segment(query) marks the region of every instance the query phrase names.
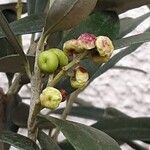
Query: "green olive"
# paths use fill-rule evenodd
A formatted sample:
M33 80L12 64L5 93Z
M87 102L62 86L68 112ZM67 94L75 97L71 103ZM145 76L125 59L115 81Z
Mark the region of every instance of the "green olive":
M52 87L48 87L44 89L40 95L40 101L42 106L46 108L52 109L53 110L57 108L61 102L62 101L62 97L61 92L57 89Z
M47 51L49 51L54 52L57 56L59 60L59 64L61 68L62 67L68 64L68 58L62 50L55 48L53 48Z
M57 55L53 52L49 51L45 51L41 53L40 54L38 58L38 65L41 71L45 73L51 73L55 72L58 67L59 61Z

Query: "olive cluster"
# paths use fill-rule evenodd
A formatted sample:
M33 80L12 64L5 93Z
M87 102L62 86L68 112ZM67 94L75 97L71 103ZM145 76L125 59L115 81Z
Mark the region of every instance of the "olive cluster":
M99 63L104 63L108 61L113 53L114 47L111 40L108 37L104 36L100 36L96 37L95 35L87 33L83 33L78 39L73 39L65 42L63 46L63 51L59 49L55 48L52 48L41 53L38 58L38 65L42 73L54 73L57 69L67 65L69 62L70 55L71 57L71 61L70 59L71 62L73 58L74 60L76 56L77 55L81 54L86 51L88 55L94 62ZM47 87L47 88L43 90L40 96L40 101L42 106L50 109L54 109L58 107L61 102L63 98L62 94L58 89L51 87ZM88 71L84 68L80 66L77 67L73 69L73 74L70 78L70 82L72 87L75 89L82 88L86 85L89 79L89 76Z

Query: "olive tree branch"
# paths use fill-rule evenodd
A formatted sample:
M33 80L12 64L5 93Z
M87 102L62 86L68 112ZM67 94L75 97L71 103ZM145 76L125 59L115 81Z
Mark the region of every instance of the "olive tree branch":
M35 64L34 69L34 73L31 79L31 91L32 95L30 105L30 109L28 121L28 137L33 140L35 141L36 140L37 130L38 130L36 126L36 117L37 115L43 107L41 106L39 96L40 98L41 88L41 84L42 86L41 79L41 75L42 75L39 68L37 63L39 54L40 54L42 50L43 52L44 40L45 39L42 35L41 37L38 44L36 51ZM62 70L55 76L53 80L51 80L51 74L49 80L47 86L54 86L61 80L64 75L65 77L66 72L75 65L80 62L80 60L84 58L87 54L89 52L85 52L79 55L72 61L69 64L62 68Z
M22 0L18 0L17 3L16 7L17 11L17 19L19 20L21 18L22 12L23 7Z
M18 0L16 5L17 15L17 20L21 19L22 12L23 8L22 0ZM22 44L22 36L20 36L22 35L18 36L18 39L20 43L21 46Z
M40 70L38 66L38 57L40 53L44 50L44 45L46 38L43 32L42 33L37 46L36 49L35 62L34 66L34 70L31 80L31 92L32 96L31 94L30 108L28 120L28 137L33 140L35 141L36 140L37 132L37 128L35 128L35 123L37 114L40 112L41 108L40 102L39 99L41 91L41 84L42 86L41 75L42 75Z

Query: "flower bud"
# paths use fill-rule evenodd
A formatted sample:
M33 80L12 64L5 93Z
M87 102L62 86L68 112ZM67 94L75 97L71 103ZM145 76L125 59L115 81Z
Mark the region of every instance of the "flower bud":
M42 91L42 92L40 96L40 101L42 106L46 108L52 109L56 109L58 107L62 100L62 96L60 91L57 89L52 87L48 87L46 88Z
M111 40L107 37L105 36L99 36L98 38L97 36L96 42L96 46L98 53L99 51L100 56L105 56L110 57L112 55L114 48L114 47Z
M78 88L82 88L87 82L89 79L89 75L87 71L87 70L82 67L79 67L75 69L75 73L73 77L70 78L71 86L76 89Z

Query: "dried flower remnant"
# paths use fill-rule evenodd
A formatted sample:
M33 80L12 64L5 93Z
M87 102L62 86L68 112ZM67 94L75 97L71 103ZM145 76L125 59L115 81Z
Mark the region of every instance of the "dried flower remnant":
M90 50L94 48L95 48L95 46L96 36L92 34L88 33L83 33L85 34L81 34L78 39L73 39L65 42L63 48L64 52L67 54L77 53L81 53L85 51L86 50Z
M70 78L70 82L72 87L76 89L84 87L89 79L89 75L86 69L82 67L77 67L75 70L74 76Z
M114 48L114 47L111 40L107 37L105 36L98 36L96 42L96 46L98 53L99 51L100 56L105 56L110 57L112 55Z

